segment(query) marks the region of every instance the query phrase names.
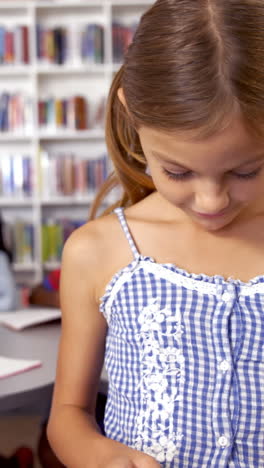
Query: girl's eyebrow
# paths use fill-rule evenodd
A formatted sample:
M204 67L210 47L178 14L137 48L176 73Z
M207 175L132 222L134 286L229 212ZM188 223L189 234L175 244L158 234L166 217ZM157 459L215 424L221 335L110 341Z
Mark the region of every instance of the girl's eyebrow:
M163 162L174 165L175 166L179 166L187 170L191 170L181 163L174 160L169 159L169 157L168 156L153 150L151 153L153 156L159 158L157 159L162 159L162 163ZM254 164L255 162L259 162L264 159L264 152L261 152L263 153L256 155L252 160L252 158L246 161L243 161L239 166L235 167L238 168L238 169L242 167L250 164Z
M179 166L183 168L188 169L188 168L181 163L178 162L174 160L169 159L169 157L168 156L163 154L156 151L152 151L151 153L153 156L159 158L157 159L162 159L163 162L177 166Z

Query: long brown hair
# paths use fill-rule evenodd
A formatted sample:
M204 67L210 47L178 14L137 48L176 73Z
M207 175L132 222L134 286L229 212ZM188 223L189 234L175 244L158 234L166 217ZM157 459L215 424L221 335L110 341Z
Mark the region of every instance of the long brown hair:
M259 135L263 135L264 111L264 0L157 0L142 17L133 40L125 56L124 64L114 78L109 95L106 114L106 142L109 154L114 166L114 171L104 185L95 200L91 212L92 219L102 201L113 187L120 185L123 191L121 198L116 205L129 206L139 201L156 189L147 173L145 160L137 131L141 125L167 132L178 130L195 132L197 138L205 138L227 127L235 115L240 115L249 129ZM122 87L126 102L126 109L120 102L116 92Z

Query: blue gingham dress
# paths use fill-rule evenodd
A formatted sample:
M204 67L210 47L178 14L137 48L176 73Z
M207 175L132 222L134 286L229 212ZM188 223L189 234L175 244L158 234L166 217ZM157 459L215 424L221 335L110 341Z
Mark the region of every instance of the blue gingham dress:
M247 283L231 279L226 281L222 277L191 274L178 268L173 264L158 264L152 258L142 256L138 251L131 236L122 209L116 211L134 255L134 260L113 277L101 299L101 310L108 323L105 361L109 376L109 392L105 418L105 429L108 437L151 455L165 468L225 467L256 468L264 467L264 276L258 277Z

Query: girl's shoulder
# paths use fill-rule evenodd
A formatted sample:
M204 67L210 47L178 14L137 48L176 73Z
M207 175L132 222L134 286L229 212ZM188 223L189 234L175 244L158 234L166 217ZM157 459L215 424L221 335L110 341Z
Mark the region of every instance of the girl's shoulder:
M104 291L105 286L116 272L127 265L132 259L132 255L127 247L127 242L124 236L117 217L115 213L112 213L87 223L73 232L65 244L63 252L62 265L62 274L65 261L67 257L67 263L72 265L72 271L77 273L81 272L89 278L89 281L93 283L96 290L96 295L99 300Z
M67 248L70 248L78 252L82 255L90 257L92 252L98 258L110 246L112 247L118 233L119 229L117 218L115 214L113 213L88 222L73 232L66 243Z

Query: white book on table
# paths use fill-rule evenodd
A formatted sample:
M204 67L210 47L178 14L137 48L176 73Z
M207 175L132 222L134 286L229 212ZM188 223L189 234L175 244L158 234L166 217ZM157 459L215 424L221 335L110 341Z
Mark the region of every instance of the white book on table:
M0 312L0 324L17 331L22 330L25 328L51 321L61 318L61 313L60 309L54 308L33 308L27 308L14 311L4 312Z
M22 373L41 366L42 365L41 361L37 360L30 360L11 358L3 356L0 356L0 379L8 377Z

